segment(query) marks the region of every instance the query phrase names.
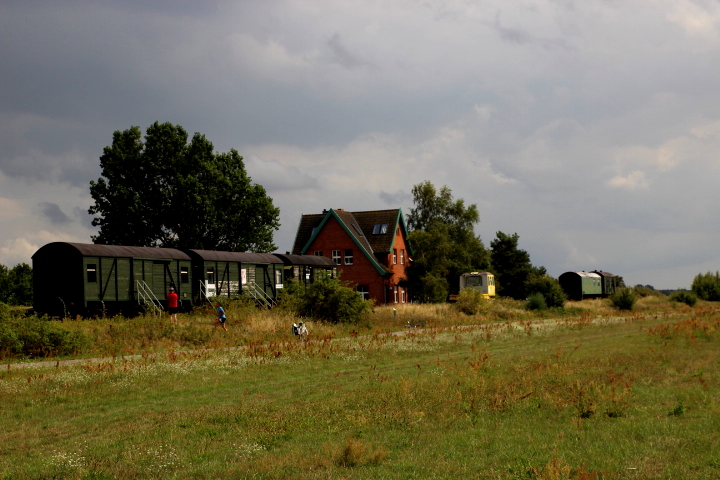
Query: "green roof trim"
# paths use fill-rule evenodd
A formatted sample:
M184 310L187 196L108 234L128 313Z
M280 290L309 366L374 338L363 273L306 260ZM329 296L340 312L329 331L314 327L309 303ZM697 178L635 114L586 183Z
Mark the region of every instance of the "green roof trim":
M389 254L393 253L394 247L394 243L397 233L397 229L400 228L403 232L405 236L407 246L409 254L414 254L411 246L409 242L407 242L408 234L408 230L404 218L404 216L401 209L399 208L395 223L396 226L395 229L390 247Z
M322 230L324 226L330 218L334 218L340 224L343 229L360 249L366 257L381 275L387 275L390 273L380 264L372 253L368 252L366 248L360 243L355 234L353 234L349 228L341 218L335 213L334 209L330 209L317 227L315 228L313 233L308 241L301 251L301 254L305 254L310 246L318 235Z

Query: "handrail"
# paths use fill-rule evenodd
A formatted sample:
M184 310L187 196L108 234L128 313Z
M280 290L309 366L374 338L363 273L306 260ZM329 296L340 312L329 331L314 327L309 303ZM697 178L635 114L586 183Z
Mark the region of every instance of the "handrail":
M142 301L146 305L150 305L153 313L155 314L161 315L164 309L162 305L150 288L144 281L140 280L136 280L137 291L138 295L138 302Z
M247 282L244 286L247 288L248 292L251 296L257 300L261 301L267 308L271 308L277 305L276 301L269 295L258 285L254 282Z

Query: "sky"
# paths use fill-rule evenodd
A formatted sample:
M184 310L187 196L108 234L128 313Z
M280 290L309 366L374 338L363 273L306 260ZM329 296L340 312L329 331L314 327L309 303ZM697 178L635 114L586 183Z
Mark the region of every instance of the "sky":
M689 287L696 274L720 270L720 2L716 0L459 1L449 0L265 0L221 1L83 0L43 1L5 0L0 3L0 263L10 267L30 260L35 250L52 241L90 242L97 229L91 225L89 182L100 177L99 157L115 131L167 121L206 135L219 153L235 148L243 156L252 182L263 185L280 211L281 226L274 236L280 253L291 249L301 215L333 208L354 211L401 208L406 216L413 207L411 187L424 181L451 188L455 198L478 206L481 220L475 230L488 248L498 231L519 234L519 246L556 278L563 272L601 269L624 277L626 284L668 289Z

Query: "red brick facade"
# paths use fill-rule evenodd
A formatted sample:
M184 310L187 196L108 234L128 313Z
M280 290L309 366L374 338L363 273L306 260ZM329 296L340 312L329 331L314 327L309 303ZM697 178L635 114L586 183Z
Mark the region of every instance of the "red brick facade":
M335 260L341 273L341 279L348 282L366 298L372 299L378 304L406 303L409 298L407 287L397 284L406 278L406 269L410 262L407 234L401 210L394 210L367 212L346 212L342 210L331 210L319 215L303 215L293 253L324 256Z

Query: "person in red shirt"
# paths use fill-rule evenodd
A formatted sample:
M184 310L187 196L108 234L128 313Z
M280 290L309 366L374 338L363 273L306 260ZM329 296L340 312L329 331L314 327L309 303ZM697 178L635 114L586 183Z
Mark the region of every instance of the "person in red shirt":
M171 322L177 323L178 302L179 298L173 287L171 287L168 294L166 296L167 304Z

